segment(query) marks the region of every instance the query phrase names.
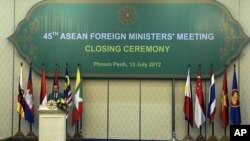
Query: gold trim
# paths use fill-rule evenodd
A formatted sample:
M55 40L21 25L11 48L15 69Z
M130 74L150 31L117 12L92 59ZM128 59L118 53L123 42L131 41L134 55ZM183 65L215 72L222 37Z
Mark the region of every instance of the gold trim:
M193 2L197 3L210 2L216 1L214 0L44 0L44 2L66 3L195 3Z

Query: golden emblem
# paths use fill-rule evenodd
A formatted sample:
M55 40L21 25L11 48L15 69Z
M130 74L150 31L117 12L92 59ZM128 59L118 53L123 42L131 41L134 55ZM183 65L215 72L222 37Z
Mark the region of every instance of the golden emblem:
M234 93L232 97L232 104L235 106L238 104L239 98L238 92L237 91L235 92Z
M221 103L222 111L224 111L224 107L225 107L229 106L227 104L227 95L225 95L224 91L221 97Z
M55 100L49 100L47 104L48 109L52 110L56 108L57 106L57 104Z
M119 16L118 14L119 20L120 20L122 24L129 25L133 24L137 18L137 14L134 8L133 8L129 6L124 6L126 7L122 7L119 12Z

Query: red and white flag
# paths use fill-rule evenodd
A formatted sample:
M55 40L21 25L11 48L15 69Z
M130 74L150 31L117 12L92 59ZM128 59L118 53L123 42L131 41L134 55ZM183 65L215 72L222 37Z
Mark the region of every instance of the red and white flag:
M198 68L197 78L196 87L195 107L195 115L194 119L196 124L199 129L200 127L201 126L204 121L205 123L205 110L204 101L203 94L202 83L202 79L201 75L200 66Z

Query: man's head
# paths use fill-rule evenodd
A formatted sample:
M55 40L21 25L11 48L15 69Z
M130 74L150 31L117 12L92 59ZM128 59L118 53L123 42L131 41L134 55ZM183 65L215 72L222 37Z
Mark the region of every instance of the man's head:
M57 84L53 85L53 91L54 93L58 93L59 92L59 88Z

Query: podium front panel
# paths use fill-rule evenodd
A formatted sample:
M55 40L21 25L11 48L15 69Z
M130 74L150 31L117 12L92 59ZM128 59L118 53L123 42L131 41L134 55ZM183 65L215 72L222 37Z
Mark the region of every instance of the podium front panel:
M66 115L65 113L58 110L41 109L40 107L39 112L39 141L65 141L66 139Z

